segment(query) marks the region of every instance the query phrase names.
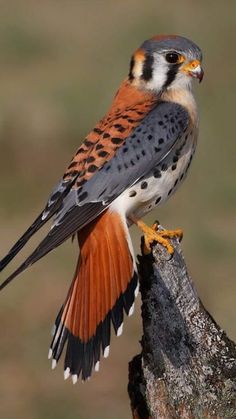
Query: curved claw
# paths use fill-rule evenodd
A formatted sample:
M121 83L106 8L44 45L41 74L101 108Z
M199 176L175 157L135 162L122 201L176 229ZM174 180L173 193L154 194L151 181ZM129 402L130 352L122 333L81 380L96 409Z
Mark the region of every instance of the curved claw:
M181 241L183 236L183 232L181 229L171 230L158 230L160 225L159 221L155 221L152 227L148 227L143 221L136 219L132 216L132 221L143 231L144 237L142 245L142 252L146 255L151 253L151 244L154 242L161 244L167 251L170 255L172 259L174 252L174 246L170 243L170 239L176 238Z

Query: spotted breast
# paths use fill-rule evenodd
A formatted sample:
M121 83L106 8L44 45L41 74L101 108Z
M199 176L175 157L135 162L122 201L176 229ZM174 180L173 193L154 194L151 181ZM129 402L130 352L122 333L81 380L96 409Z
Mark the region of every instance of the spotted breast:
M146 175L142 176L129 188L113 202L112 207L121 209L122 208L128 218L134 215L138 220L153 209L166 201L178 188L185 178L191 163L196 148L198 133L198 116L196 103L192 93L190 91L180 92L171 90L162 95L163 100L158 106L158 118L155 118L156 110L152 111L146 120L142 130L136 129L131 137L136 139L136 147L133 140L133 149L139 150L136 159L143 158L151 150L151 155L155 155L162 154L162 158L158 162ZM166 155L162 152L171 135L177 135L177 141ZM176 109L173 109L173 101L171 112L168 105L174 100L176 104ZM140 138L142 142L143 147L140 149ZM126 147L126 153L129 149Z

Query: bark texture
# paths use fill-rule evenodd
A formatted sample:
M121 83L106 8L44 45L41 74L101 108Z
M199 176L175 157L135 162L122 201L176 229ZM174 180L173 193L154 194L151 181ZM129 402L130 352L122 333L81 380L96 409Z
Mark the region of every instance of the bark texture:
M202 305L192 282L188 274L185 262L178 243L173 241L175 249L174 255L171 259L165 250L159 245L154 246L151 255L139 257L139 264L141 287L142 306L143 336L141 342L142 349L141 354L134 357L129 366L129 381L128 390L130 398L133 417L137 419L186 418L236 418L236 346L226 335Z

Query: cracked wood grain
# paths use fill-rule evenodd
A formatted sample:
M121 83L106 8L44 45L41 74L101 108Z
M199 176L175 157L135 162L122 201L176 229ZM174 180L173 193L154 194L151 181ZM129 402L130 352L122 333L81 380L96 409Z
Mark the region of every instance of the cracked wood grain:
M170 259L165 250L159 245L154 246L150 255L139 256L140 285L142 304L143 336L141 341L142 351L129 363L129 379L128 390L134 419L217 418L236 418L236 346L226 335L206 310L201 302L191 279L188 274L186 265L179 245L176 241L172 243L175 248L174 257Z

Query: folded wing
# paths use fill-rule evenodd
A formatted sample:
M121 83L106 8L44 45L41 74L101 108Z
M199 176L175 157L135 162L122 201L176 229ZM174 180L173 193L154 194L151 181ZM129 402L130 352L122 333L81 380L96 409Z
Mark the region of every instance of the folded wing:
M100 214L127 188L134 184L167 156L179 141L182 141L183 135L187 128L189 123L189 117L187 112L184 108L177 104L166 102L160 102L142 120L139 125L131 131L127 138L120 137L120 145L117 137L110 137L109 142L116 138L117 148L115 152L111 158L103 163L100 167L96 166L93 175L87 180L85 179L79 187L76 183L84 173L76 178L69 191L62 200L60 208L56 212L56 216L55 221L50 231L36 249L16 271L0 285L0 289L4 288L7 284L23 271L53 249L60 245L71 236L96 218Z

